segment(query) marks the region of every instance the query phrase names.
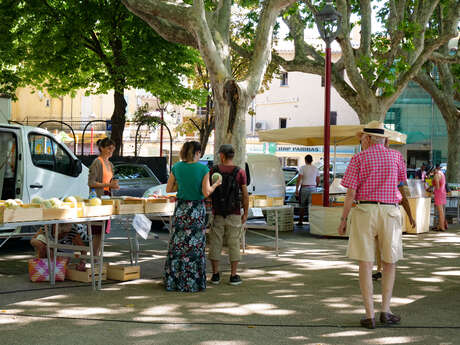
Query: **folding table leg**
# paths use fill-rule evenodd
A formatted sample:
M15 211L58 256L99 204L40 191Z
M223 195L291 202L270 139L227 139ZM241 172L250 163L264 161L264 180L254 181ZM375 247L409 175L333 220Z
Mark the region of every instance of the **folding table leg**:
M45 234L46 242L47 261L48 263L48 273L50 284L53 285L51 279L51 251L49 245L51 243L49 235L49 232L48 225L44 225Z
M87 225L88 237L89 241L90 261L91 265L92 285L94 291L96 288L95 284L94 267L94 259L93 242L92 233L91 222L88 222Z
M104 221L102 221L102 228L101 241L100 248L99 265L99 274L98 289L101 289L102 276L103 270L103 265L104 245L104 240L105 236L106 222Z

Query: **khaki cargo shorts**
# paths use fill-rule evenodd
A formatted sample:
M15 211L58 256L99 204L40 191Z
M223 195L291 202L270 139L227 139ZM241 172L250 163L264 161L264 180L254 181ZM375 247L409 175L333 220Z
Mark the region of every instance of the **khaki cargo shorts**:
M347 252L347 256L352 259L368 262L374 262L376 246L380 249L382 262L390 263L394 263L403 258L402 241L402 216L399 206L371 204L359 204L352 209L348 225L349 229L349 240Z
M214 215L211 224L211 230L209 234L210 245L209 248L209 258L212 260L219 261L221 256L222 247L225 239L228 247L229 257L231 262L241 260L240 247L240 237L242 232L241 215L229 215L225 217L217 215Z

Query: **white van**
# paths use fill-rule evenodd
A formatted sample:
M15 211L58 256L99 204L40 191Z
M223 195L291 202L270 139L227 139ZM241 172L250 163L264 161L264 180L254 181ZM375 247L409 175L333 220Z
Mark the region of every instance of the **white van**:
M248 180L248 190L249 194L266 195L273 197L285 197L285 184L284 175L279 160L276 156L267 154L247 154L246 163L246 172ZM162 184L151 188L145 192L144 196L148 196L156 192L166 195L166 184ZM211 168L213 164L212 160L203 159L199 162Z
M266 154L248 154L246 161L247 166L246 171L248 179L248 191L250 194L265 195L272 197L285 197L285 190L286 192L284 174L279 160L277 156Z
M38 196L45 198L56 197L60 198L72 195L84 197L88 197L88 170L68 147L59 142L53 135L44 129L20 125L0 124L0 195L2 200L11 199L21 199L25 203L29 203L32 198Z

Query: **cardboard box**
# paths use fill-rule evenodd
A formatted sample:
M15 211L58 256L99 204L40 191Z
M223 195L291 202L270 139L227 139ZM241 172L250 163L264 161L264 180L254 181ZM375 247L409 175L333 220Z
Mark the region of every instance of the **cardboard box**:
M116 214L135 214L144 213L144 199L125 199L127 200L119 199L115 199L114 202L114 206L113 213Z
M135 266L113 265L109 265L107 271L107 275L108 279L113 280L122 281L126 281L138 279L140 278L140 266Z
M416 223L416 227L414 228L411 227L408 216L401 206L402 213L403 219L403 232L414 234L420 233L429 232L430 219L431 198L408 198L409 204L411 211Z
M42 220L43 214L43 210L39 205L31 204L27 204L14 209L12 208L7 208L4 206L0 206L0 223L21 222Z
M340 236L337 231L340 224L340 219L342 215L343 207L333 207L311 206L309 211L310 233L312 234L326 236ZM340 237L348 237L348 230L347 233Z
M66 279L74 281L83 282L92 282L91 268L86 268L86 271L79 271L75 269L75 265L71 265L67 268L66 275ZM107 264L103 264L102 276L102 280L107 280ZM95 280L97 281L99 278L99 268L96 264L94 271Z

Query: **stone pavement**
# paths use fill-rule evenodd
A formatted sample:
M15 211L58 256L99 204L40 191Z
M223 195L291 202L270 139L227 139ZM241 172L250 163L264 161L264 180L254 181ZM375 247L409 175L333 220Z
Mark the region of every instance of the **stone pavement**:
M12 242L0 250L0 344L199 344L204 345L309 344L460 344L460 226L451 226L446 233L434 232L404 236L405 259L399 262L392 311L402 316L402 324L393 327L370 330L359 327L359 320L364 312L359 291L357 264L345 257L346 239L312 237L305 228L281 234L280 255L275 257L273 250L272 232L250 230L247 234L248 247L241 264L242 286L228 286L229 268L224 255L222 264L223 278L219 286L209 284L206 291L193 294L166 292L160 284L168 234L161 231L159 239L141 240L141 255L142 279L125 283L106 281L101 291L92 292L90 285L72 282L58 282L56 288L50 288L48 283L30 283L27 274L27 260L34 254L26 241ZM106 262L127 262L129 251L124 230L114 224L114 230L106 244ZM380 305L380 280L375 285L376 312Z

